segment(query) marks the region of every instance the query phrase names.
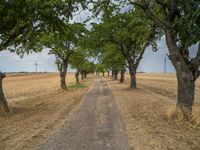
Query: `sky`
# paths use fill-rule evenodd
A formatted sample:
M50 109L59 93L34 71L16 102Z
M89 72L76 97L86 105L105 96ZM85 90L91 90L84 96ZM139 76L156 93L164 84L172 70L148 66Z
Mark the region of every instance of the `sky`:
M38 67L37 66L38 70L40 72L48 71L46 72L57 72L57 68L55 64L55 57L54 55L50 55L48 54L48 50L45 50L39 53L32 53L21 58L16 54L8 51L4 51L0 52L0 71L5 72L16 72L25 71L32 72L36 70L35 64L37 61ZM168 50L166 44L165 38L164 36L160 39L162 40L157 41L158 48L157 52L152 51L152 47L148 47L145 52L142 60L139 66L138 71L147 72L151 72L160 73L164 72L165 61L164 61L166 57L166 71L169 73L174 73L175 71L170 61L167 56ZM81 22L85 20L86 20L90 13L88 10L86 10L75 16L73 20L75 22ZM191 47L191 56L195 57L196 51L195 53L195 49L197 50L196 44L195 46ZM67 70L70 72L76 71L70 68ZM87 23L87 28L91 28L90 23ZM97 20L93 20L90 22L97 22Z
M26 71L31 72L35 71L35 64L37 61L38 65L38 71L43 72L43 71L52 72L57 72L57 68L55 64L55 57L54 55L50 55L48 54L48 50L45 50L40 53L32 53L28 55L26 55L22 58L20 58L17 54L9 52L10 51L4 51L0 52L0 70L3 72L11 72ZM158 51L156 52L152 51L152 48L150 47L147 48L142 60L139 66L138 71L149 72L164 72L164 60L165 56L167 60L166 63L167 68L167 72L174 72L174 69L171 63L166 54L168 51L165 43L165 39L164 37L159 41L158 42ZM69 68L69 72L73 72L74 70Z

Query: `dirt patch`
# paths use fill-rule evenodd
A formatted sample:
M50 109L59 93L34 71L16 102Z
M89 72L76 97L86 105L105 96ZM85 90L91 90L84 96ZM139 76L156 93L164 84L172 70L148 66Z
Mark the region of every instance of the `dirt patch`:
M83 94L87 91L89 86L93 79L94 78L90 78L86 81L82 82L83 86L74 89L70 89L66 92L59 90L59 74L42 74L38 75L9 77L6 79L4 87L8 101L13 112L11 115L1 118L0 119L0 150L22 150L29 149L27 150L35 149L35 147L42 139L46 138L59 127L62 123L68 116L71 111L80 101ZM72 86L74 85L74 74L69 74L67 78L68 83ZM13 88L11 85L15 86L16 90L12 92Z
M200 149L200 124L191 124L181 123L177 121L172 121L170 117L172 112L175 108L176 102L176 79L174 75L170 75L142 74L137 75L138 81L138 89L134 90L127 90L129 83L128 84L129 79L127 75L125 84L118 84L118 82L108 79L110 85L117 104L122 114L123 119L126 124L129 138L129 142L134 149L139 150L147 149L164 150L171 149L178 150L195 149ZM199 80L197 83L195 102L194 109L193 113L197 120L199 119L200 109L200 99Z

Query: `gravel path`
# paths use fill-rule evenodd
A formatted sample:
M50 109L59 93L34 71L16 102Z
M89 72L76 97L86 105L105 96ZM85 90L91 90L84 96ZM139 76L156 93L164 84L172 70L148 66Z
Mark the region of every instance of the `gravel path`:
M89 91L83 98L80 104L67 120L65 124L54 134L52 136L45 140L43 144L39 145L38 149L41 150L129 150L128 145L128 141L123 123L119 112L116 105L109 87L104 79L100 77L96 79L94 84Z

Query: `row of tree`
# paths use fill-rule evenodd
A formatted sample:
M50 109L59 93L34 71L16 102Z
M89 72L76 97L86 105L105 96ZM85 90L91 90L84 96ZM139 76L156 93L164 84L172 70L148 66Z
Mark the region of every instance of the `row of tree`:
M66 85L65 80L68 64L71 56L78 52L79 46L79 39L85 31L84 25L76 23L69 23L73 18L74 13L86 8L86 2L81 0L56 0L58 1L52 0L47 1L39 0L33 0L29 1L19 0L18 1L12 0L2 0L0 3L0 15L1 19L0 26L0 51L7 50L18 53L21 57L25 54L32 52L40 52L44 49L49 48L50 54L54 54L56 57L56 62L58 69L60 73L61 83L61 89L67 89ZM3 78L6 76L0 72L0 109L1 113L5 114L10 112L7 102L3 93L2 84ZM77 67L75 63L71 62L75 66L73 67Z
M99 1L94 4L95 8L93 11L96 16L101 15L101 22L93 25L90 35L90 40L94 43L94 48L101 52L103 61L106 61L106 53L111 53L110 48L115 49L116 58L119 52L121 54L126 62L130 75L130 82L131 88L136 88L136 71L145 51L148 46L152 46L153 50L157 50L156 41L163 36L165 36L167 45L169 52L169 57L176 71L178 86L177 106L176 113L182 113L185 119L188 120L191 118L195 92L195 82L200 74L199 68L200 66L200 35L199 37L200 29L200 2L195 0L188 1L186 0L131 0L128 1L124 0L118 1L106 0L104 1ZM189 48L194 45L197 45L196 53L195 57L191 57ZM115 70L117 64L124 64L121 62L113 62L112 66L112 70Z
M200 54L200 3L196 0L127 0L101 0L97 1L67 0L49 0L48 2L41 0L24 1L2 0L0 6L0 14L1 18L0 29L0 51L5 50L9 50L14 51L18 54L22 55L34 51L38 52L46 48L50 49L50 54L56 55L56 63L60 72L61 82L61 88L66 89L65 80L68 64L77 69L76 78L79 83L79 74L81 74L83 79L86 74L94 71L103 73L112 71L113 78L116 79L119 72L121 75L121 81L123 83L126 66L129 70L130 76L130 87L134 89L137 87L136 76L137 69L147 47L152 46L153 50L157 52L157 47L156 43L162 36L166 36L166 41L169 51L169 57L176 71L178 85L177 108L177 112L181 112L188 121L191 118L192 108L194 102L195 82L199 76ZM88 20L92 23L95 17L98 21L91 24L91 29L87 29L84 23L75 23L72 21L74 12L78 12L83 9L88 9L92 15ZM191 57L189 48L197 43L197 52L195 57ZM0 96L0 107L6 105L5 96ZM90 57L97 58L96 66ZM0 95L4 95L1 87ZM0 82L3 78L2 74Z

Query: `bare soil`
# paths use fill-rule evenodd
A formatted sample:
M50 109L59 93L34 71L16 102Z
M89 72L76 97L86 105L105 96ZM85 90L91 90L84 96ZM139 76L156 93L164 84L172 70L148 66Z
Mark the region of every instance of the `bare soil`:
M189 150L191 149L196 150L200 149L200 80L197 81L196 88L196 92L194 108L193 112L194 118L194 122L187 123L172 118L173 111L175 110L176 102L176 92L177 84L175 75L153 74L138 74L138 89L134 90L129 90L129 77L130 76L126 75L126 81L124 84L120 84L119 81L113 81L110 79L106 79L109 83L111 88L117 104L121 113L127 129L127 133L129 138L129 142L132 148L136 150L147 150L151 149L158 150L170 150L168 149L177 150Z
M82 96L88 89L93 80L94 79L90 77L87 81L82 82L82 86L76 86L75 83L74 74L69 73L67 77L67 81L69 86L69 90L65 92L66 91L59 90L59 75L54 73L49 74L43 74L19 76L9 76L5 79L4 84L4 88L5 94L12 111L12 114L5 117L0 117L0 150L31 150L36 148L36 145L40 143L43 139L48 137L52 133L63 124L63 121L67 118L69 114L75 106L79 104Z

